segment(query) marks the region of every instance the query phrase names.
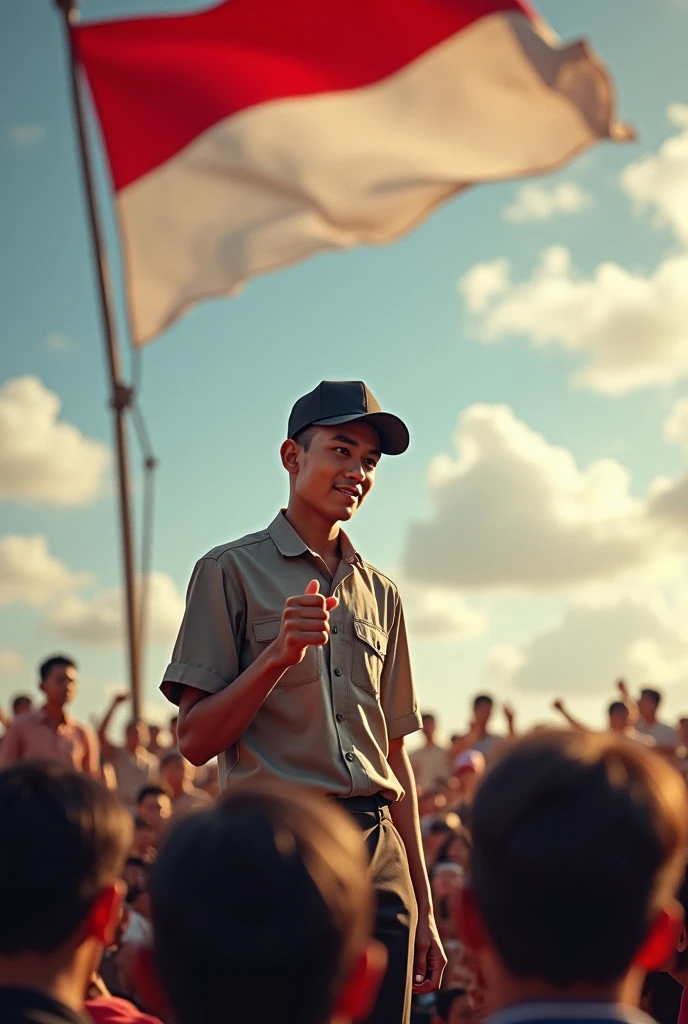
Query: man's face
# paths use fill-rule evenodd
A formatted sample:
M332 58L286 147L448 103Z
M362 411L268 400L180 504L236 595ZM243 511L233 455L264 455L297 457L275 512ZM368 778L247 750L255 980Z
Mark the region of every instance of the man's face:
M133 750L139 746L147 747L150 738L148 728L142 720L135 722L131 722L127 727L125 735L127 747Z
M350 520L372 487L375 479L376 468L380 458L380 441L377 431L364 422L353 422L331 427L316 428L307 450L298 448L297 471L293 477L295 494L324 518L332 522Z
M638 709L641 715L645 718L651 718L655 715L657 708L656 704L653 698L648 695L640 695L638 702Z
M28 698L21 699L23 700L18 700L14 707L14 718L19 717L32 711L33 707L32 701Z
M628 726L629 718L628 710L626 708L622 709L616 709L609 714L609 720L610 730L616 732L624 732Z
M486 728L492 713L492 703L485 701L481 701L475 708L474 713L474 717L477 724Z
M69 703L74 699L77 689L77 669L73 666L64 666L60 665L52 668L46 678L42 681L41 686L48 702L56 706L62 706Z
M153 828L157 828L164 824L172 815L172 806L170 798L167 794L147 794L137 807L137 814Z

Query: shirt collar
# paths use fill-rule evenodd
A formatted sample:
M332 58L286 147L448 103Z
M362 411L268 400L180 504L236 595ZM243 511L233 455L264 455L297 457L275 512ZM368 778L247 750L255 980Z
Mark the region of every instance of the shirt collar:
M281 554L286 557L296 557L310 552L310 550L286 518L286 510L282 508L268 528L268 532ZM343 560L351 564L360 563L361 559L345 532L340 529L340 544Z
M541 1021L612 1021L627 1024L655 1024L649 1016L636 1008L618 1003L581 1000L544 1000L527 1002L509 1006L489 1016L486 1024L528 1024Z

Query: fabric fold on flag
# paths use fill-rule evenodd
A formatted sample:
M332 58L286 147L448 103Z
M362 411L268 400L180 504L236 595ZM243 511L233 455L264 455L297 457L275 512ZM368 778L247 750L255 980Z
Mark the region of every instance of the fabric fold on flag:
M633 133L616 119L614 88L606 69L584 41L560 48L550 30L519 0L405 0L402 8L393 0L229 0L198 14L132 19L74 27L74 46L88 78L108 153L123 247L132 339L139 345L151 340L201 298L232 293L253 277L322 251L390 242L419 224L439 203L470 185L551 171L600 139L627 140Z

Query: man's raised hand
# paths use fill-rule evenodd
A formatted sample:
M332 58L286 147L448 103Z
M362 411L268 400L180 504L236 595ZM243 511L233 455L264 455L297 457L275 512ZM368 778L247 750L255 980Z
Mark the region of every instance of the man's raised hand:
M282 616L280 632L275 642L277 659L286 667L298 664L303 658L308 646L322 646L328 642L330 634L329 612L338 605L338 599L334 597L326 597L319 592L319 582L313 579L307 586L304 594L287 599Z

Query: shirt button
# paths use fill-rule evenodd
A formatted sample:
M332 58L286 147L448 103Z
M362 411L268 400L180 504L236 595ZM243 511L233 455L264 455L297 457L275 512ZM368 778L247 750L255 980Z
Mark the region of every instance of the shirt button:
M331 631L333 634L337 634L338 632L338 628L337 626L333 626L331 630Z
M354 754L351 752L347 752L345 755L346 760L350 762L354 762Z
M335 676L339 677L343 674L342 673L341 669L337 668L334 671Z
M340 723L344 721L344 715L341 713L337 713L336 716L336 721Z

